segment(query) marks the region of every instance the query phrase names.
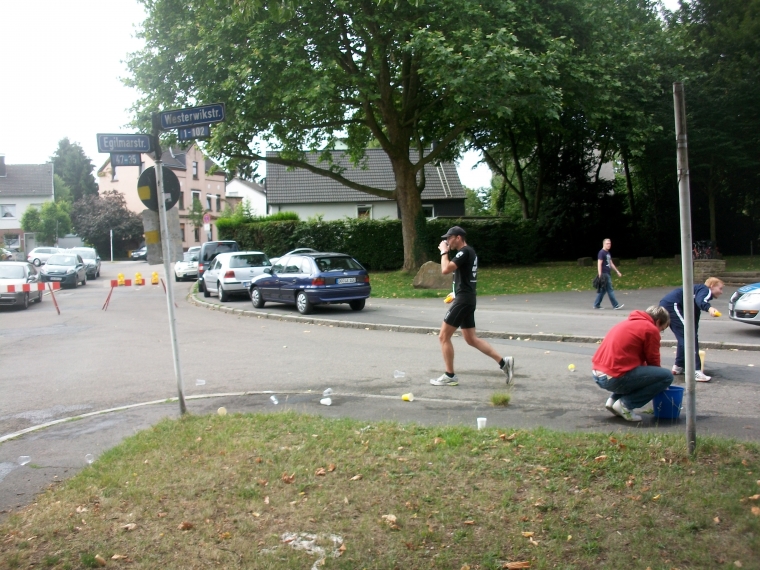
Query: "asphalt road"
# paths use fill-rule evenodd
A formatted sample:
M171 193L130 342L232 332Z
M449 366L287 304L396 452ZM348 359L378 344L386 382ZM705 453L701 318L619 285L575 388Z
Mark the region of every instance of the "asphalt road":
M569 331L601 336L627 312L590 310L591 294L529 295L480 300L477 317L480 328L515 332L515 337L490 339L498 351L516 358L516 382L509 407L496 409L487 404L492 393L504 389L504 377L493 362L455 337L459 387L432 387L427 380L442 373L442 360L435 335L415 334L268 319L241 313L252 308L246 299L231 303L240 313L207 310L186 301L191 283L176 284L178 337L185 390L190 413L209 413L224 404L230 412L296 410L333 417L354 417L366 421L393 420L435 424L460 423L474 425L476 416L487 416L489 427L510 428L545 426L553 429L609 432L626 430L683 433L684 423L656 422L649 414L641 424L629 424L609 415L602 406L607 394L595 386L588 372L596 344L517 340L520 333ZM169 334L166 300L162 286L115 288L107 310L101 310L110 290L106 282L122 270L131 279L139 269L146 278L153 269L141 262L103 263L102 277L81 288L55 293L62 314L58 315L49 296L26 311L0 309L0 437L50 421L136 403L165 400L177 394ZM165 417L177 416L177 403L160 403L68 422L0 443L0 512L31 501L34 493L86 466L84 454L98 455L129 435ZM707 371L715 376L712 383L697 385L698 433L760 441L759 351L708 350ZM445 306L438 300L372 300L364 311L354 312L340 305L317 310L315 317L438 327ZM759 330L723 319L703 319L701 338L735 338L737 342L756 343ZM618 295L627 308L642 308L659 299L662 291L637 291ZM319 405L323 389L334 389L333 406ZM266 312L294 316L295 309L267 305ZM34 469L18 466L17 457L29 454ZM672 363L673 348L662 349L664 364ZM413 391L415 402L401 402L400 395ZM280 404L272 405L269 392L277 394ZM394 378L395 369L405 372L404 378Z

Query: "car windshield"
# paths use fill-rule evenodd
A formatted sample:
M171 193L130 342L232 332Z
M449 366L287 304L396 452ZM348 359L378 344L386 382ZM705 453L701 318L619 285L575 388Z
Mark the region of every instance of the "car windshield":
M0 279L22 279L25 277L23 267L19 266L7 265L0 265Z
M47 265L73 266L77 265L77 259L76 255L59 255L53 255L48 258Z
M198 258L197 254L193 253L188 253L186 252L183 257L183 261L186 262L197 262Z
M78 254L84 259L96 259L96 255L94 251L88 250L77 250L77 254Z
M237 243L219 243L214 247L208 247L204 253L204 261L210 261L215 258L218 254L228 252L238 251Z
M258 254L253 254L235 255L230 258L230 268L260 267L269 266L270 262L265 254L260 253Z
M322 258L314 258L320 272L342 271L351 270L360 270L364 268L361 265L353 259L349 257L326 257Z

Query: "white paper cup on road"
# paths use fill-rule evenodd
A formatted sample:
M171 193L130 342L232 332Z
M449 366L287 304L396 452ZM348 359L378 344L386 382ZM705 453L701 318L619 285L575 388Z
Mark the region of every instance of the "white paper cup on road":
M320 404L327 406L330 406L332 403L332 401L330 397L327 397L320 399Z
M477 426L478 430L483 430L486 426L487 418L483 417L478 417L477 420Z

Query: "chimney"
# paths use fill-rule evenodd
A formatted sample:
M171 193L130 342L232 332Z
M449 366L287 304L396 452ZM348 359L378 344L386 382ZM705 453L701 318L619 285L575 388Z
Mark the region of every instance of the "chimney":
M0 177L6 177L7 173L6 174L5 155L0 155Z

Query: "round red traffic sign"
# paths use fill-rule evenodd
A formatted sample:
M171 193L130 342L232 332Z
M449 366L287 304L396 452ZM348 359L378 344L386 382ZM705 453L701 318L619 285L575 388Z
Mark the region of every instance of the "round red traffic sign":
M209 224L211 220L210 214L206 213L203 217L203 223L205 224Z

